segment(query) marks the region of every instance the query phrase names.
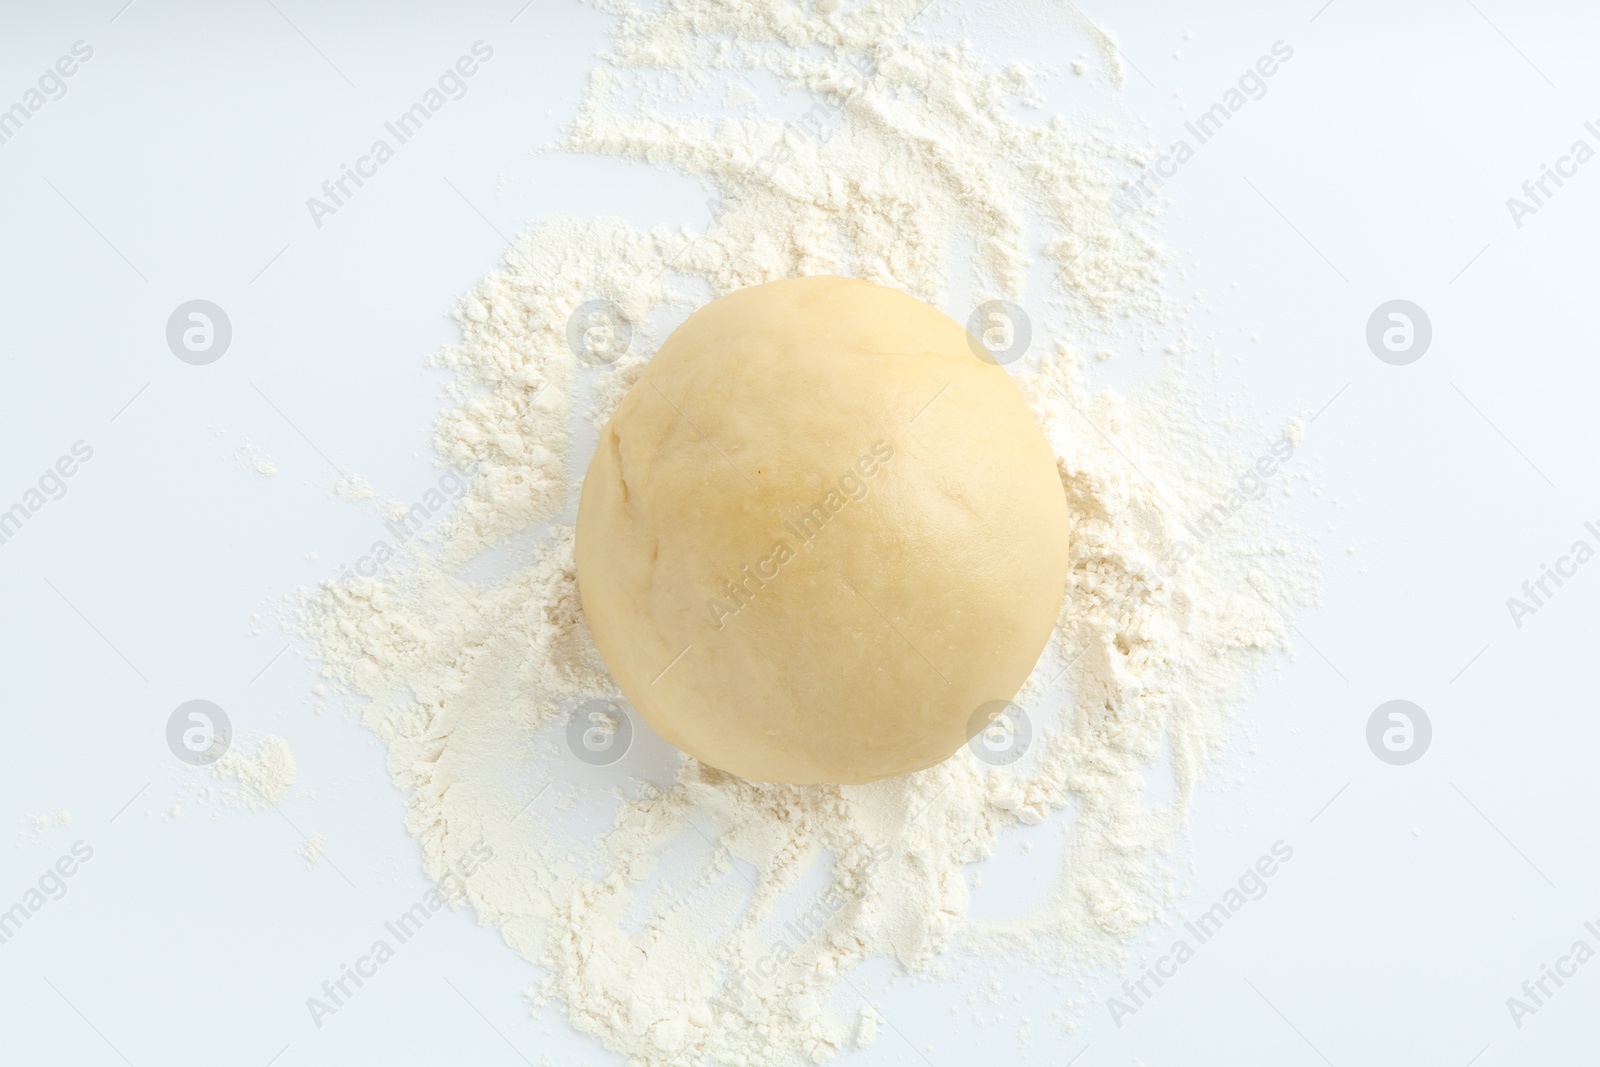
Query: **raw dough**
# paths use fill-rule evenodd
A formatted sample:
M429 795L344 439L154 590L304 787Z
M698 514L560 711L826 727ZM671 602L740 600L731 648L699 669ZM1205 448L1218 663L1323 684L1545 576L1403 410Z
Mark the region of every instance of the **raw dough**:
M1015 384L1001 367L977 357L962 326L910 295L862 281L823 276L753 286L720 298L691 316L661 347L605 427L583 484L574 543L582 604L598 648L627 700L661 736L712 767L760 781L863 783L943 762L983 724L980 707L1012 698L1033 667L1057 617L1068 567L1068 509L1054 457Z

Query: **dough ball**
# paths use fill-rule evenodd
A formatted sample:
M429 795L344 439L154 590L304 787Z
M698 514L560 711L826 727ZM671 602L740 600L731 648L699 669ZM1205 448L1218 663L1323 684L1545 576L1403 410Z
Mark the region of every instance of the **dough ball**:
M1068 509L1054 457L1015 384L1001 368L976 356L963 327L903 292L860 281L823 275L754 286L722 297L696 312L667 339L603 430L582 486L575 549L582 605L599 650L626 698L661 736L710 766L759 781L861 783L914 771L945 761L976 732L979 707L1013 697L1032 669L1057 619L1068 567Z

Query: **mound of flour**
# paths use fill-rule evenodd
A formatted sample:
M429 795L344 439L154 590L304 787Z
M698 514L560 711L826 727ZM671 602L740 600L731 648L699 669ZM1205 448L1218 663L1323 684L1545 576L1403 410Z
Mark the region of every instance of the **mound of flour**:
M558 1001L570 1021L633 1064L818 1064L880 1035L881 1014L856 991L851 972L879 956L919 972L947 953L1025 954L1075 966L1111 963L1180 893L1167 857L1198 776L1216 755L1252 672L1284 643L1286 612L1310 593L1300 550L1266 531L1265 482L1247 480L1252 462L1198 415L1177 357L1169 374L1128 400L1090 387L1075 353L1120 320L1151 330L1175 325L1161 288L1164 253L1136 223L1116 217L1110 198L1135 149L1057 118L1023 123L1036 74L908 33L921 3L786 4L675 0L656 14L618 7L614 37L560 148L645 161L704 180L713 218L701 231L635 230L616 220L547 219L521 238L457 311L464 339L437 358L456 377L435 440L440 463L472 474L456 508L377 577L327 582L306 598L300 618L324 665L382 740L430 875L438 878L484 840L498 859L466 885L471 905L546 976L530 998ZM895 286L942 306L960 268L976 300L1030 298L1036 337L1029 358L1012 368L1055 452L1072 511L1072 573L1055 637L1018 702L1033 727L1030 751L1010 767L990 767L967 750L923 773L861 787L797 787L743 782L641 740L635 775L607 775L574 759L565 742L567 717L587 697L618 697L583 622L572 561L571 527L586 438L604 421L665 332L711 295L796 274L840 273ZM970 921L968 866L988 859L1005 830L1070 819L1069 847L1047 901L1022 919L994 925ZM566 336L574 309L594 299L609 303L633 328L626 355L596 371L577 360ZM749 103L756 75L776 79L807 111L788 125L760 116ZM1170 775L1171 802L1146 800L1151 775ZM744 112L708 119L702 102L734 101ZM1293 449L1294 430L1261 446Z

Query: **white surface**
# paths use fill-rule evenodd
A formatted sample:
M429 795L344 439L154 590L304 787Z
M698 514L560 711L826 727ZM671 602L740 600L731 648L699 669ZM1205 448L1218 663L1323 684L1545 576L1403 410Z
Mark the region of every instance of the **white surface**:
M0 952L0 1042L6 1063L483 1063L616 1061L520 996L537 972L463 912L440 916L321 1030L304 1002L427 888L377 741L336 705L313 711L310 668L260 612L360 555L382 530L374 509L333 498L330 459L364 474L384 497L415 500L433 477L427 444L441 381L421 361L454 333L446 313L532 215L617 213L634 223L702 224L704 190L652 168L538 152L574 105L606 20L565 0L468 6L206 4L119 0L73 10L5 4L0 20L0 108L80 38L95 56L0 152L4 204L0 509L81 438L95 456L0 552L0 645L8 699L0 808L16 829L0 863L0 909L16 900L79 838L95 855ZM1207 295L1195 333L1223 370L1217 390L1269 425L1324 406L1301 447L1328 494L1298 511L1326 557L1324 604L1299 619L1295 653L1241 710L1237 752L1194 804L1192 912L1203 910L1279 838L1295 859L1137 1015L1115 1028L1103 1002L1122 977L1101 981L1074 1017L1060 1008L1084 992L1006 965L943 982L896 982L880 998L892 1028L854 1062L953 1065L978 1059L1092 1065L1154 1062L1295 1064L1571 1062L1592 1054L1600 962L1590 963L1519 1030L1504 1003L1599 920L1594 642L1600 563L1590 563L1519 630L1504 603L1597 520L1592 301L1600 162L1588 165L1518 230L1504 201L1585 132L1600 85L1590 52L1600 16L1575 4L1333 2L1330 6L1242 4L1202 16L1165 3L1097 12L1133 64L1119 104L1109 102L1092 48L1059 12L968 7L970 36L996 62L1028 57L1061 70L1046 90L1053 109L1132 112L1164 143L1281 38L1296 56L1168 185L1167 243L1181 253L1171 289ZM278 812L231 811L192 798L208 779L175 763L162 736L171 709L196 696L220 702L241 733L280 733L299 759L300 781ZM314 228L304 200L480 37L495 58L346 208ZM1396 296L1421 303L1434 322L1433 348L1413 366L1379 363L1362 339L1371 309ZM1365 747L1368 714L1396 696L1421 703L1434 722L1433 748L1414 766L1387 767ZM207 368L179 363L163 340L171 309L197 296L223 305L235 329L231 351ZM1013 910L1001 872L1043 865L1011 844L985 873L984 914ZM280 467L272 479L244 468L236 453L246 440ZM296 829L326 837L326 859L308 870ZM65 809L74 825L35 831L28 816ZM1113 368L1131 376L1162 357L1129 351ZM1161 929L1140 953L1152 963L1174 936ZM1077 80L1064 68L1082 53L1092 74ZM950 33L957 19L932 13L927 28Z

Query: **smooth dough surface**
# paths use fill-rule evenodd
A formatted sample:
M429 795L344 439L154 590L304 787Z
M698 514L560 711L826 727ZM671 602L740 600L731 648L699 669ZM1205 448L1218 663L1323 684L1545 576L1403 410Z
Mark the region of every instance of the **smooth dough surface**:
M941 763L970 738L980 706L1012 698L1036 662L1057 617L1068 568L1068 514L1056 462L1020 392L1003 369L974 355L966 330L941 312L899 291L856 280L822 275L737 290L700 309L670 335L604 427L582 488L574 548L583 608L600 652L627 700L661 736L708 765L757 781L861 783Z

